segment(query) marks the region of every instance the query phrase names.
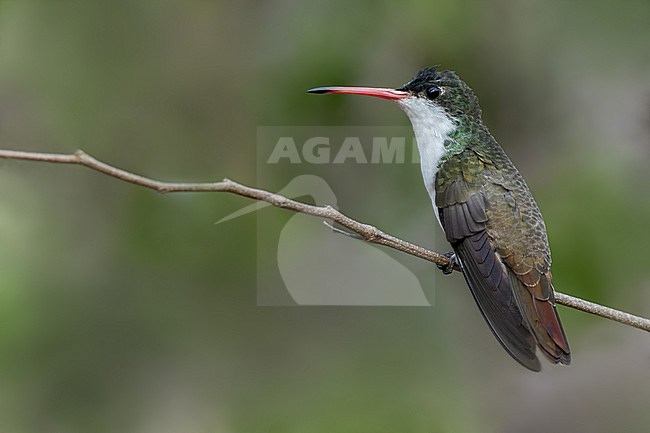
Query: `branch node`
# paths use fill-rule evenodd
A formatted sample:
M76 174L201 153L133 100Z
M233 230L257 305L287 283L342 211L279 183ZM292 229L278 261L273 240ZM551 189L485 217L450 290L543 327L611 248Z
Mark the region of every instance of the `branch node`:
M75 151L73 155L78 159L82 161L86 159L89 155L82 150L80 149L79 149Z

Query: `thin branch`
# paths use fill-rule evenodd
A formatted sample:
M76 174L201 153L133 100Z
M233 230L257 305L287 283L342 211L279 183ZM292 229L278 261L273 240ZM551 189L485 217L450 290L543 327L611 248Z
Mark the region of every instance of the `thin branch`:
M4 150L0 150L0 159L12 159L81 165L123 181L151 189L160 193L181 192L226 192L265 202L277 207L334 221L354 233L367 242L386 246L442 266L448 265L449 259L438 253L387 234L373 226L354 220L330 206L315 206L296 201L272 192L246 186L228 179L211 183L178 183L159 181L122 170L102 162L79 150L72 154L59 154ZM556 292L556 303L650 332L650 319L640 317L565 294Z

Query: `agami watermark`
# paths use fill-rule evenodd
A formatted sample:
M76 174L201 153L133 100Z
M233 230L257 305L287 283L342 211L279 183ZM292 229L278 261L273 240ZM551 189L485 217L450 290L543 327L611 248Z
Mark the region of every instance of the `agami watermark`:
M288 215L269 210L266 203L256 202L223 218L222 222L254 212L259 213L257 220L257 305L277 306L431 306L431 289L425 293L418 277L407 265L408 258L391 254L383 248L334 233L318 219L302 214ZM330 205L338 208L339 196L327 179L334 181L342 173L357 173L366 170L378 170L369 165L394 164L419 164L419 155L410 127L282 127L258 127L257 182L261 185L272 185L280 179L286 179L279 193L286 197L308 201L320 206ZM356 184L339 191L349 201L368 194ZM342 167L343 164L367 167ZM410 166L404 170L419 170ZM337 165L336 170L327 165Z
M342 164L351 161L358 164L404 164L406 160L407 137L401 136L364 138L371 143L364 146L362 142L362 137L354 136L345 136L340 143L332 144L333 138L326 136L316 136L307 138L296 143L296 138L292 136L280 136L277 140L266 162L268 164L277 164L285 160L293 164L305 163L312 164ZM409 138L410 154L409 163L420 164L418 149L414 138Z

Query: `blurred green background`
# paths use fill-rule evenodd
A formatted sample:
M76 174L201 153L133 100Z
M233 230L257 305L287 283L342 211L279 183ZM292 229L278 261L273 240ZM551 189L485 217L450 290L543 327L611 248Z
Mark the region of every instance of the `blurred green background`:
M0 161L0 432L447 432L646 431L650 422L650 339L646 333L562 307L560 311L575 357L569 369L545 365L541 374L527 372L508 357L492 337L459 275L443 279L431 265L414 259L409 263L423 282L436 282L434 308L257 307L256 255L273 252L257 249L255 214L216 227L213 222L250 202L240 197L210 194L159 195L80 168L14 161ZM128 2L0 1L0 142L2 148L66 153L78 149L128 170L164 180L209 181L227 177L256 186L256 128L260 125L407 125L407 117L394 106L363 98L316 98L304 89L325 84L402 85L421 67L439 63L458 72L478 93L489 127L527 179L544 214L554 257L556 289L649 317L650 313L650 202L647 189L650 185L650 3L646 1L479 1L181 2L144 0ZM444 250L417 167L408 164L388 179L380 169L357 188L354 167L330 167L353 199L338 202L344 212L423 245ZM259 187L280 190L293 173L278 170L277 179ZM271 209L257 217L289 218L286 211Z

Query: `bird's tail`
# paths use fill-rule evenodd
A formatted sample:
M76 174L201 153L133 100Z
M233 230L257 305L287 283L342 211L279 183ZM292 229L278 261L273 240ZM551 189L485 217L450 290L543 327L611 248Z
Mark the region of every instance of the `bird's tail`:
M513 286L518 284L521 290L514 290L518 306L524 317L531 332L534 336L538 346L549 361L556 364L569 365L571 360L569 345L555 306L554 290L550 271L545 274L541 274L538 282L534 285L529 287L522 282L514 273L510 272L510 279Z

